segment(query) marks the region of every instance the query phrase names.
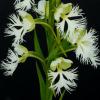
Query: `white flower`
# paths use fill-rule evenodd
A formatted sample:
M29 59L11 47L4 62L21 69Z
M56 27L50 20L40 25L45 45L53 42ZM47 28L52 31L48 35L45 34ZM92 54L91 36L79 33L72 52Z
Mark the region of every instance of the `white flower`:
M77 75L75 71L76 70L70 70L59 72L54 72L50 70L48 74L49 78L49 80L53 80L51 81L51 85L50 88L56 91L56 95L57 94L61 93L61 89L64 88L69 92L73 91L73 88L74 90L77 86L75 82L73 81L77 79ZM57 83L55 83L55 79L56 80L59 75L59 79Z
M56 59L56 60L51 62L50 68L51 70L50 69L48 75L50 82L51 80L51 83L50 88L56 91L56 95L57 94L61 93L61 89L63 88L67 90L69 92L73 91L76 87L77 86L75 82L73 81L76 80L77 80L77 76L78 76L76 73L76 69L68 70L67 69L72 66L71 65L73 62L71 60L62 58L61 56L60 58Z
M12 14L9 18L11 22L7 25L9 27L5 29L5 34L6 32L7 36L15 36L14 42L13 45L17 45L18 43L18 45L24 41L24 39L23 38L26 33L33 30L35 27L35 23L32 17L33 16L31 16L27 13L23 11L19 11L19 15ZM19 18L22 17L22 20Z
M27 31L26 30L23 26L24 26L22 21L20 19L18 15L13 14L13 16L12 14L9 18L11 22L11 23L8 24L8 28L5 29L5 34L6 32L7 36L15 36L14 42L13 45L15 45L23 42L23 40L24 42L23 37Z
M5 70L4 75L7 76L14 74L13 73L16 69L18 65L19 61L18 55L14 53L10 48L8 51L8 53L7 58L3 61L1 63L1 69L4 69Z
M10 48L8 51L8 53L6 59L4 59L1 63L0 68L5 70L4 75L6 76L13 75L13 74L17 67L19 63L23 63L25 60L26 62L26 60L28 56L28 49L25 47L21 45L18 45L14 47L14 51L13 52Z
M40 16L41 19L44 19L46 17L47 9L49 14L48 6L49 8L48 1L44 0L40 0L38 3L38 7L34 9Z
M56 24L56 25L60 32L62 37L65 38L69 35L73 35L75 29L80 28L85 28L87 24L86 21L87 23L86 18L83 17L83 14L81 8L80 10L78 6L74 6L76 7L73 7L69 13L67 15L64 13L62 12L61 14L61 8L59 12L58 10L59 15L58 13L59 16L56 16L57 14L55 16L56 19L58 19L62 18L62 21ZM68 29L65 25L65 21L67 23L68 27ZM66 27L66 31L64 30ZM64 7L63 9L65 9ZM78 18L79 17L81 18Z
M98 40L96 35L95 37L95 35L96 31L94 29L90 29L90 30L87 34L87 31L85 31L86 33L85 34L81 36L80 34L79 37L77 41L77 46L78 46L76 50L76 56L79 60L80 59L81 62L86 64L90 64L89 63L93 66L97 67L97 65L100 65L100 59L98 55L99 51L97 41Z
M28 32L32 31L35 27L35 22L32 16L30 16L32 15L24 11L19 10L18 12L21 17L23 21L22 20L23 25L23 29Z
M61 3L55 10L54 17L57 22L59 22L62 15L65 15L69 13L72 9L72 4L70 3L65 4Z
M59 29L61 37L65 38L65 34L66 35L64 31L65 24L65 20L61 21L61 22L56 24L57 28L58 29Z
M71 35L72 34L73 35L75 29L82 28L84 29L86 26L86 18L80 18L82 19L77 19L71 20L67 19L66 22L67 20L68 28L66 34L65 38L66 37L68 36L66 35Z
M16 0L14 4L15 5L15 9L18 9L26 11L31 9L35 4L34 0L26 0L20 1L22 0Z
M22 35L22 34L23 29L21 28L22 29L11 28L7 28L5 31L5 32L7 35L8 36L15 36L14 40L12 44L14 46L16 46L20 44L24 41L23 38L24 35ZM25 32L23 33L24 34L25 34Z

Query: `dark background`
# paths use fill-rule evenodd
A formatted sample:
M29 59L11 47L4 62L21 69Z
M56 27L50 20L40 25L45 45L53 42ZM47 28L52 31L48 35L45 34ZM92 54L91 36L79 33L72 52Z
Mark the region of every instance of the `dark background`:
M2 71L0 71L0 100L40 100L39 95L39 90L38 79L35 67L35 60L30 58L28 58L28 60L23 64L19 64L16 71L15 71L13 76L11 77L7 77L3 76ZM78 62L79 68L79 75L78 88L71 94L66 94L64 98L64 100L71 100L75 99L84 100L89 100L91 99L96 100L100 100L100 66L96 69L90 66L83 66L79 63ZM14 13L13 6L13 4L14 0L0 0L0 61L2 61L6 56L7 51L11 44L13 38L5 38L3 33L7 23L8 22L7 17L12 13ZM65 2L72 2L75 4L79 4L80 6L84 11L86 15L88 22L88 28L92 27L96 29L99 35L100 35L100 0L62 0ZM31 50L33 49L32 47L33 43L32 42L33 36L32 38L32 33L31 33L27 35L27 44L26 42L27 47ZM39 34L39 36L41 44L41 48L43 48L43 51L45 54L46 48L43 44L44 41L45 43L45 36ZM32 45L30 46L31 45L27 45L31 43Z

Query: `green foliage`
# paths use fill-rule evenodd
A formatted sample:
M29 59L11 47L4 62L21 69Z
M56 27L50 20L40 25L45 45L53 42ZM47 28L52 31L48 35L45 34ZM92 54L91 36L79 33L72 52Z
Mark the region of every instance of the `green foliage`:
M37 72L39 80L40 88L40 90L41 100L46 100L45 98L46 94L45 96L46 90L46 85L43 78L42 74L39 68L38 63L36 63Z
M34 36L34 43L35 51L39 53L37 54L41 54L39 55L43 57L43 54L40 46L39 43L36 31L35 29Z

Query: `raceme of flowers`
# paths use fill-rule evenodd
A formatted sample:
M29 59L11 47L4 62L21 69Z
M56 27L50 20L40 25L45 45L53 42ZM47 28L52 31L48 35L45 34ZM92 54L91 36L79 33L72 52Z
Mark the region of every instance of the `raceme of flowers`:
M13 49L9 48L7 58L6 58L1 62L0 67L0 68L4 70L4 75L8 76L13 74L17 67L19 63L23 63L26 61L27 57L32 57L37 59L40 60L43 66L44 72L46 72L47 80L49 84L48 91L51 91L55 94L62 94L63 89L69 91L67 92L72 92L77 87L76 80L78 80L77 66L76 65L73 69L74 63L74 62L66 56L67 52L74 52L76 56L76 59L80 61L80 63L87 64L89 64L97 68L98 65L100 65L99 51L98 46L98 38L96 30L92 28L91 29L87 29L87 21L82 9L80 9L78 5L74 5L71 3L66 3L66 4L60 2L56 2L50 3L53 1L40 0L36 5L35 0L15 0L14 7L16 11L15 13L10 15L8 19L11 21L7 24L7 28L5 30L5 34L6 38L9 36L14 36L12 47ZM39 24L47 29L49 28L49 30L47 30L49 35L47 35L47 41L49 41L50 35L52 35L54 39L51 41L55 44L51 46L48 42L47 47L51 48L49 54L48 52L48 57L45 58L40 52L36 51L28 51L27 47L23 46L22 43L25 43L24 36L28 33L32 31L35 31L35 27L38 23ZM36 15L35 19L28 11L33 11ZM38 48L39 44L39 41L35 48L41 49L42 48ZM54 25L51 25L51 24L53 20ZM42 55L43 57L39 56ZM50 66L47 68L45 67ZM56 3L58 4L53 4Z

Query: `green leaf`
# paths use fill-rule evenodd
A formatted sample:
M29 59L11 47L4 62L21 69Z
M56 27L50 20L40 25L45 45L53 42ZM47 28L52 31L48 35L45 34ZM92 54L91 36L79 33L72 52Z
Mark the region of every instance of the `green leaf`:
M45 64L44 64L45 59L40 46L39 41L35 30L34 35L34 45L37 56L38 56L44 60L44 61L41 61L42 65L44 65L43 67L43 71L45 72L46 75L46 68ZM41 59L40 58L40 60L41 60Z
M37 72L39 80L40 88L40 90L41 100L45 100L46 87L42 74L39 68L38 63L36 63Z
M35 51L39 53L37 54L39 54L43 57L44 57L40 46L36 32L35 30L34 35L34 43Z
M76 45L74 45L69 42L65 39L66 40L62 40L61 43L61 44L65 51L71 49L72 48L76 48Z
M68 49L72 44L70 43L65 39L64 38L61 42L61 44L64 50Z
M50 61L58 57L58 54L59 48L54 48L55 49L52 49L51 53L50 51L48 58L46 59Z
M48 51L49 53L51 50L52 46L55 42L55 41L54 37L55 33L53 33L53 29L52 29L51 25L50 25L42 20L38 19L35 19L35 21L38 25L39 24L43 26L45 30L47 43Z
M48 95L48 100L52 100L53 94L53 93L49 88Z
M50 0L49 5L49 13L50 17L49 15L49 21L48 21L51 26L54 27L54 14L53 10L55 9L56 0Z
M52 34L48 33L51 32L49 30L45 28L46 32L46 36L48 49L49 54L51 50L53 45L55 42L54 43L54 38Z

